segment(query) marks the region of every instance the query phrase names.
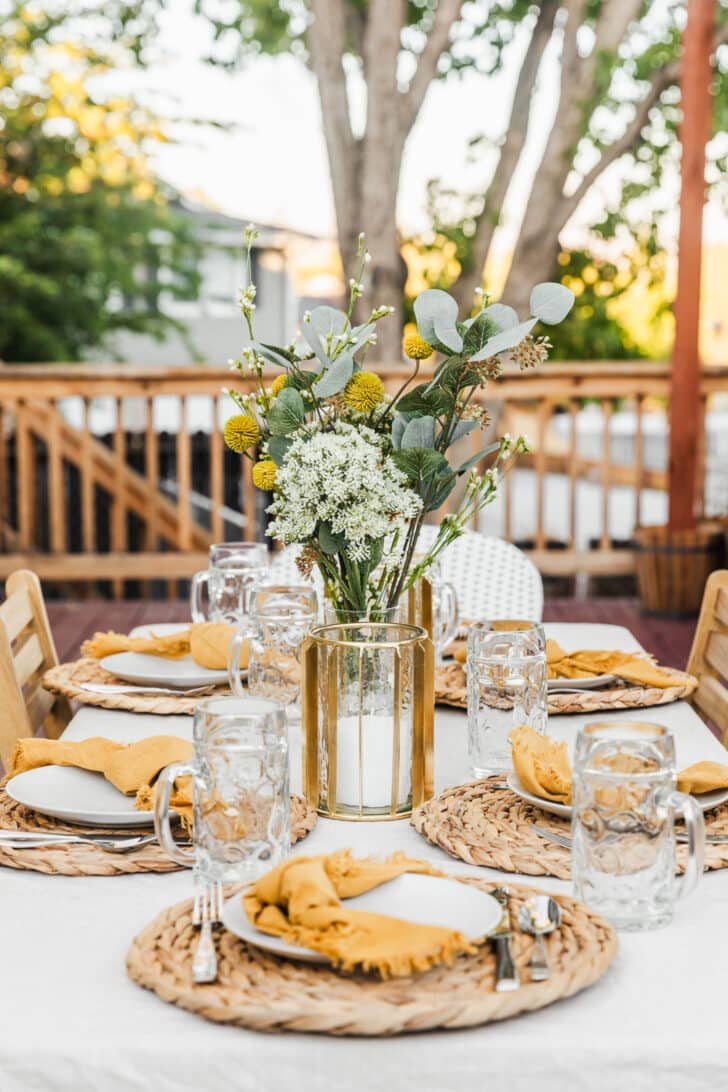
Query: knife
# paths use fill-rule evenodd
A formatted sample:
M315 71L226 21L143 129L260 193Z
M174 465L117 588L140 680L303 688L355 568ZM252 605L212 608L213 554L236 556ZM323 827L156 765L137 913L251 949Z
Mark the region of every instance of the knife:
M496 955L496 983L495 988L497 992L506 992L518 989L520 985L520 981L511 950L511 942L512 934L509 904L509 890L505 887L497 887L490 892L503 908L500 921L489 937L494 947Z

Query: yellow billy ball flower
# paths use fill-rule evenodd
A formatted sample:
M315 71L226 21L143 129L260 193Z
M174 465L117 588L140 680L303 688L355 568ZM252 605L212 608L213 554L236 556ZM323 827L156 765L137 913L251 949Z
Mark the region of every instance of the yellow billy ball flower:
M433 354L433 347L428 343L417 333L412 333L404 337L403 342L403 350L406 356L413 360L424 360Z
M354 375L347 385L344 392L344 402L349 407L363 413L367 412L375 408L382 400L384 396L384 387L382 381L376 374L369 372L361 372Z
M265 491L270 491L275 487L277 472L277 465L270 459L265 459L255 464L252 471L252 477L254 485L259 489Z
M229 418L224 427L224 439L227 446L236 453L241 454L256 445L260 436L259 428L255 418L248 414L240 414Z
M271 396L276 397L286 385L287 378L287 374L283 373L274 380L271 387Z

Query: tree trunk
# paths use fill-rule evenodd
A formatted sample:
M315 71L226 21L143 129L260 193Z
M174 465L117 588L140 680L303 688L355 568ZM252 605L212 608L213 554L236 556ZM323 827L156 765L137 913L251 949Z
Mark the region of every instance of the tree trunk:
M382 364L394 364L399 360L402 325L402 300L405 278L396 222L396 205L405 135L402 130L398 101L397 68L400 45L400 35L405 13L405 0L369 0L369 10L363 50L364 72L367 84L367 122L362 144L362 165L361 218L371 256L365 283L364 310L385 304L395 307L395 312L378 326L376 352L372 357Z

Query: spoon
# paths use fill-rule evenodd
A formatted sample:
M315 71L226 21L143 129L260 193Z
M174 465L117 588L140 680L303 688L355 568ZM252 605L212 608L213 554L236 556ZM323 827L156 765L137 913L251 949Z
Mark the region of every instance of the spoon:
M554 899L546 895L538 895L530 898L519 908L518 923L522 931L534 937L535 941L530 963L531 980L535 982L546 980L551 975L546 948L543 938L559 927L561 919L561 908Z

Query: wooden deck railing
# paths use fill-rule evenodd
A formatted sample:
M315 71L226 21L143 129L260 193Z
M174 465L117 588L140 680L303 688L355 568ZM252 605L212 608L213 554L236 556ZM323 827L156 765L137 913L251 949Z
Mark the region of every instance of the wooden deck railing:
M152 580L173 594L179 581L204 564L208 544L225 539L255 539L263 534L263 499L252 486L250 463L225 451L220 426L233 409L223 387L245 385L225 369L209 366L167 368L120 365L4 365L0 375L0 579L22 564L33 567L45 581L79 584L79 590L105 580L116 598L125 594L127 581L143 581L138 590L149 592ZM549 364L536 372L508 374L485 391L493 433L528 431L535 453L522 459L504 489L496 532L527 547L543 572L554 575L631 573L633 566L632 550L611 540L609 515L615 488L628 489L632 526L642 522L645 490L665 490L665 465L646 465L644 425L646 406L668 404L669 366L655 362ZM577 432L584 405L600 406L598 450L584 451ZM630 411L634 432L627 458L614 458L613 413ZM704 412L714 394L728 389L728 368L711 368L703 371L702 400ZM581 482L598 491L597 520L592 502L585 535L577 492ZM549 511L548 484L557 480L561 489L556 533ZM397 390L408 373L392 369L380 372L389 391ZM705 480L706 446L704 427L698 439L701 482ZM483 444L478 431L462 443L475 451ZM530 476L527 502L523 491Z

